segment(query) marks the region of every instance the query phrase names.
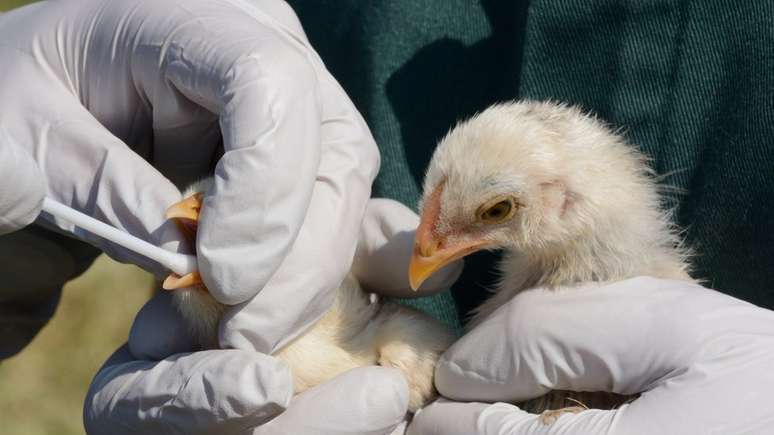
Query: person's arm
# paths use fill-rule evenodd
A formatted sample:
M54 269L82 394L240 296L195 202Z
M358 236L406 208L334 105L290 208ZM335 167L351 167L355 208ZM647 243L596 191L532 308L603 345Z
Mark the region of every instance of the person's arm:
M524 291L450 348L440 361L436 373L436 386L446 400L439 400L416 416L408 433L415 434L632 434L686 434L730 433L765 434L770 432L774 414L768 395L774 385L774 313L698 285L643 277L607 285L556 291L541 289ZM639 398L614 410L591 410L561 416L552 426L540 423L537 416L521 411L513 403L539 396L551 390L605 391L628 395L643 392Z

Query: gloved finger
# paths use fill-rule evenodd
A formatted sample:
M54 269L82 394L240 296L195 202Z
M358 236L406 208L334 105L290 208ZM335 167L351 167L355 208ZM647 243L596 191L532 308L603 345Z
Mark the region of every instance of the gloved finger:
M419 216L410 209L399 202L388 199L371 199L368 204L361 228L355 257L352 268L353 273L367 290L387 296L406 298L426 296L448 289L461 275L464 263L462 259L452 262L428 278L417 291L411 290L407 272L413 248L415 231L419 223Z
M113 355L98 372L87 393L84 411L84 426L89 434L181 433L191 434L238 433L246 427L259 426L279 414L289 403L292 395L292 377L287 366L275 358L257 353L234 350L219 350L176 355L161 361L136 360L124 346Z
M4 180L0 185L0 235L17 230L33 222L39 214L46 191L44 178L33 158L12 139L5 130L0 127L0 171Z
M349 272L357 243L361 222L370 194L371 184L378 170L379 158L376 146L365 123L337 83L326 73L319 82L324 118L322 122L322 158L318 168L312 197L302 226L290 252L262 290L249 301L227 310L220 324L220 342L223 347L252 348L265 353L272 353L314 323L333 303L335 291ZM249 249L260 249L260 244Z
M51 99L60 103L51 110L67 114L67 118L49 129L45 141L39 141L32 146L37 163L46 176L48 194L54 199L151 243L175 251L180 251L186 248L176 227L164 218L164 209L181 198L177 188L140 156L135 153L102 126L76 101ZM42 217L47 221L98 247L118 261L134 263L161 276L167 273L164 267L155 262L76 227L72 224L44 213Z
M252 16L257 16L264 14L271 17L287 31L291 32L299 39L308 43L308 39L305 34L300 21L291 6L285 0L235 0L235 3L240 5L243 10Z
M537 435L549 435L553 434L576 435L611 433L632 434L636 432L615 432L614 419L618 411L606 411L592 410L577 414L567 414L560 416L558 420L551 425L547 425L541 422L538 415L528 413L511 404L503 403L457 402L441 399L426 407L416 415L409 426L407 435L498 435L502 434Z
M319 386L304 392L294 398L287 410L270 422L250 432L254 435L293 434L318 435L387 435L402 421L408 408L408 387L402 375L396 369L377 367L363 367L351 370Z
M481 416L493 405L485 403L473 402L456 402L440 398L434 402L426 406L415 414L407 430L407 435L461 435L488 434L480 423Z
M296 36L265 14L249 14L237 7L205 1L191 1L182 12L172 3L170 13L181 15L179 28L170 38L164 60L166 77L175 89L197 104L218 115L224 151L215 168L213 188L204 197L197 240L200 270L203 280L214 297L223 303L234 304L247 300L262 288L277 269L289 251L298 233L309 205L321 158L321 141L322 103L318 90L319 79L311 49Z
M774 360L771 344L757 343L744 351L724 349L722 357L706 364L697 363L696 367L664 380L658 387L630 403L625 404L613 410L586 410L579 413L564 413L552 424L544 424L538 415L526 413L508 402L491 404L453 402L442 399L430 405L415 416L407 434L437 435L508 434L537 435L575 435L598 434L621 435L648 435L656 433L670 435L721 433L768 434L774 421L774 416L766 396L774 384L774 376L769 368Z
M555 290L537 289L522 292L452 346L442 357L436 371L436 385L443 396L459 400L504 401L514 402L537 397L553 389L580 391L607 391L622 394L632 394L654 388L659 382L673 374L681 372L704 351L706 342L727 328L718 319L735 317L748 310L761 310L749 304L687 282L660 280L642 277L607 285ZM751 314L728 322L731 327L739 327L760 316ZM765 330L772 326L770 320L752 328Z
M127 344L129 350L137 359L154 360L160 360L174 354L197 350L198 343L187 323L173 303L173 294L163 290L150 299L140 310L136 316L131 327Z

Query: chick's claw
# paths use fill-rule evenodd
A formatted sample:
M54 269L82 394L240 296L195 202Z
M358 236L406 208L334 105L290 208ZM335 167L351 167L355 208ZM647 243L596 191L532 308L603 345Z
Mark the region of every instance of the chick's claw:
M565 414L570 413L576 414L581 412L587 410L587 408L580 406L574 406L553 410L547 410L542 412L539 417L540 422L545 425L551 425L557 421L561 416Z
M168 208L166 214L166 218L172 220L176 223L189 247L193 251L195 250L196 240L196 235L198 227L199 214L203 199L203 193L194 193L177 203ZM163 282L162 287L166 290L172 290L184 288L202 284L201 275L195 271L182 276L172 273Z

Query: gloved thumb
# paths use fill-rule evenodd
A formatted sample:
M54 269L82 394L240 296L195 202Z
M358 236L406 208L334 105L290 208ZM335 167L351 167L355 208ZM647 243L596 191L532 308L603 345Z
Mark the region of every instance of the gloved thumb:
M5 234L20 229L34 221L39 214L46 191L44 178L33 158L12 139L4 130L0 127L0 173L2 177L0 184L0 234Z
M160 361L138 360L123 346L105 364L96 375L87 394L84 407L84 422L87 434L135 434L139 433L158 434L231 434L266 423L287 407L292 396L292 376L289 368L281 360L260 353L237 350L217 350L177 354Z
M552 424L545 424L540 421L539 415L528 413L511 404L505 403L457 402L440 399L425 408L415 416L406 435L489 435L512 434L528 435L589 434L608 433L612 428L617 411L590 410L580 414L565 414Z
M484 411L491 405L486 403L474 402L456 402L441 398L417 412L408 428L406 435L436 435L475 434L484 433L477 430L479 418Z

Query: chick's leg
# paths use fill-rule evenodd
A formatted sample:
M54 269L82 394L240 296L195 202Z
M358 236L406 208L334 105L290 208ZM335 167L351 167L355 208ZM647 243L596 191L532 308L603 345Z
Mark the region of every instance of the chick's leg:
M540 414L539 421L544 424L551 425L563 415L567 413L578 413L590 409L614 409L632 400L637 396L628 396L604 392L576 392L560 390L554 390L540 397L516 404L524 411L536 414Z
M560 408L562 409L548 410L544 411L540 414L539 421L545 425L550 425L554 423L563 415L567 413L578 413L583 411L587 409L587 408L580 406L571 406L573 407Z

